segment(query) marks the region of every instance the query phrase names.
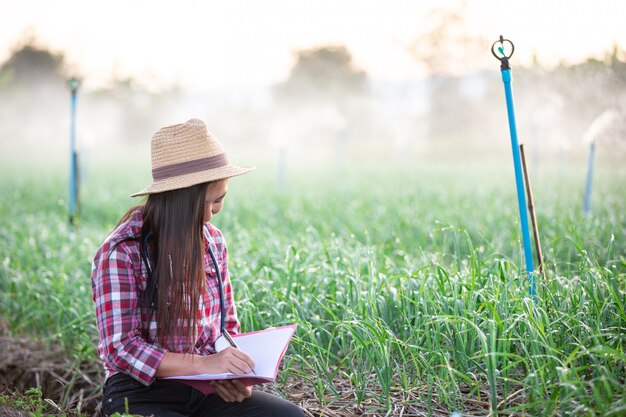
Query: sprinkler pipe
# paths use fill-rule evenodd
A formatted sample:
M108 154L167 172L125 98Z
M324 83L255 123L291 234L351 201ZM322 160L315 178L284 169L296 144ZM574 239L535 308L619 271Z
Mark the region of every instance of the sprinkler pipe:
M78 190L77 167L76 133L76 116L78 81L76 78L71 78L68 82L71 94L71 109L70 132L70 167L69 190L69 198L68 202L69 220L70 225L73 227L78 204Z
M501 73L504 86L513 158L521 228L523 241L526 270L529 283L529 294L536 300L536 284L534 274L534 268L530 237L523 177L516 125L513 96L511 84L512 80L512 76L509 61L514 52L514 46L511 41L500 36L499 40L493 43L491 49L492 54L501 62ZM510 53L505 52L505 44L510 45ZM495 47L498 43L497 52Z
M620 121L620 113L614 109L608 109L595 118L583 135L583 140L589 144L589 153L588 166L583 206L583 211L585 215L589 215L590 209L593 174L597 140L600 140L601 136L606 135L609 130Z

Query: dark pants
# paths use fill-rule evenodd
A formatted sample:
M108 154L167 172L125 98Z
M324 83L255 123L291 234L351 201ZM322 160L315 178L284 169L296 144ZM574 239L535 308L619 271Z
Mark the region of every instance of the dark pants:
M204 417L303 417L304 413L299 407L281 398L271 394L259 391L253 391L251 396L240 403L223 401L217 394L204 395L198 390L178 381L159 379L149 386L144 385L125 374L115 374L107 380L103 392L103 415L108 416L116 412L122 413L127 412L135 415L163 417L181 417L185 416Z

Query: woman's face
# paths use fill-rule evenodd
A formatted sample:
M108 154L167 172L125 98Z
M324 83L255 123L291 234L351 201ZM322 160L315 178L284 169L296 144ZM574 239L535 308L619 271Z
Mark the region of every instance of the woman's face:
M207 190L205 199L204 220L205 223L210 221L213 215L218 213L222 208L225 196L227 192L228 186L228 178L223 180L217 181L209 184Z

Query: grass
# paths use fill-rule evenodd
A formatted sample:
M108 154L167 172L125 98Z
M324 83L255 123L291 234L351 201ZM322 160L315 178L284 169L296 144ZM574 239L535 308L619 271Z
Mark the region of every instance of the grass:
M392 174L371 172L337 183L330 175L317 180L292 180L288 193L276 194L274 184L261 175L233 179L225 211L214 220L227 236L240 320L245 331L295 322L299 325L275 389L289 397L292 381L302 381L311 392L318 414L333 415L343 409L383 415L415 410L430 415L447 415L456 410L465 415L619 416L626 411L626 279L624 170L597 173L590 217L581 215L583 171L571 177L543 174L532 177L545 260L547 282L538 277L538 302L529 297L527 276L524 270L512 175L431 167ZM28 335L46 343L63 345L78 368L86 363L96 369L96 334L90 290L90 262L99 244L131 202L126 196L144 185L145 178L86 177L83 184L80 223L71 237L66 222L63 179L60 175L17 177L8 171L0 184L0 316L11 335ZM70 388L59 401L63 407L73 402Z

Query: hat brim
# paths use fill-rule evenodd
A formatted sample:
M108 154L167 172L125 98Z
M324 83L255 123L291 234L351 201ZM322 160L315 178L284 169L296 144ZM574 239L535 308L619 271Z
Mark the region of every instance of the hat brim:
M204 171L172 177L161 180L155 181L150 185L137 193L131 194L131 197L135 197L186 188L202 183L220 180L242 175L252 171L257 167L241 167L230 165L210 170Z

